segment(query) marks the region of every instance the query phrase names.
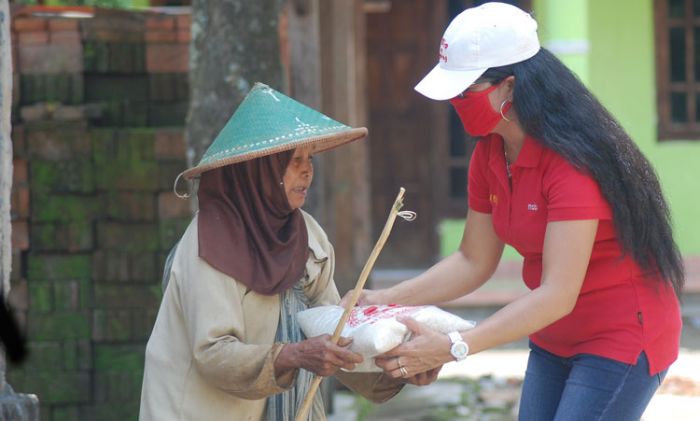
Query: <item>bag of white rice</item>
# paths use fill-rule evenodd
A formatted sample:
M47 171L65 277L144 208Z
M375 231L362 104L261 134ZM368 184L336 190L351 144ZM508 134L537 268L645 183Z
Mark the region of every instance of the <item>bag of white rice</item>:
M474 322L465 320L455 315L433 306L404 306L391 304L387 305L358 306L353 309L347 322L342 332L342 336L354 338L349 349L362 355L364 359L363 363L357 365L353 372L377 372L382 370L374 364L374 357L388 351L408 340L411 332L405 325L396 320L398 316L407 316L436 330L444 333L467 330L475 326ZM309 338L325 334L332 335L344 311L341 306L321 306L302 311L297 314L298 321L305 335Z

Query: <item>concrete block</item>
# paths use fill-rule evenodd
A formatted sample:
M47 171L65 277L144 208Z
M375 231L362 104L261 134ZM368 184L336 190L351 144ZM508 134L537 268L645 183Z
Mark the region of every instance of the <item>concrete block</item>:
M38 191L33 191L31 198L32 205L31 210L31 219L38 223L45 222L61 222L65 223L77 221L90 221L96 218L101 212L101 208L102 204L93 197L80 195L58 194L48 194Z
M12 222L11 227L11 245L13 249L20 250L28 250L30 245L29 236L29 226L28 221L24 220L20 220Z
M46 31L28 31L26 32L18 32L18 43L20 50L26 46L31 45L44 45L48 43L49 39L49 33Z
M50 313L38 314L31 312L28 321L28 337L36 341L42 341L80 339L89 339L90 333L89 313L84 311L55 311Z
M30 159L35 159L49 161L60 161L92 157L92 145L84 122L57 122L55 123L25 125L28 152Z
M83 65L82 48L81 44L24 44L18 53L19 65L19 70L24 74L45 74L68 73L80 73L83 69Z
M52 44L61 44L68 45L81 46L81 38L79 32L76 30L64 30L60 31L50 31L49 42Z
M51 32L57 31L79 31L79 22L77 19L59 18L55 18L48 21L48 27Z
M181 218L182 219L187 219L191 218L192 214L189 201L178 198L173 192L169 191L170 192L163 192L158 194L158 215L161 220Z
M171 30L150 30L145 33L145 39L148 43L152 43L173 42L177 41L177 36L178 32Z
M92 225L91 221L71 221L73 222L49 223L33 223L30 230L30 239L33 251L53 251L82 252L92 251L94 244L94 237Z
M146 68L149 73L184 73L188 72L189 66L189 48L188 44L178 43L152 43L146 45Z
M184 130L179 128L177 129L157 129L154 133L154 158L160 161L178 161L183 162L186 158L186 146L184 138Z
M25 185L23 186L13 186L11 194L11 220L26 220L30 214L30 192L28 187Z
M157 16L150 17L146 19L146 26L147 32L162 31L169 31L175 28L176 21L174 17L170 16L161 15Z
M155 308L159 306L161 297L160 286L156 285L132 285L101 283L96 283L94 286L94 304L97 308L104 309L132 309L136 308L140 309Z
M12 29L17 32L38 31L44 31L47 27L47 20L42 18L26 17L19 17L12 20Z
M131 317L130 310L95 310L93 313L92 338L96 342L113 341L128 341L132 339Z
M146 223L134 223L128 224L124 223L104 222L99 222L97 228L98 248L105 250L120 250L128 252L155 252L159 250L159 236L157 227L152 224Z
M33 317L38 314L48 313L53 310L53 292L52 283L41 279L28 280L28 296L29 308Z
M57 311L68 310L76 311L81 309L81 294L90 294L90 291L85 290L81 290L80 282L76 280L77 281L62 281L53 283L54 297L54 306Z
M28 270L27 277L29 281L31 290L35 281L54 281L90 279L91 273L91 256L88 254L52 254L30 253L28 257Z
M185 122L189 105L187 101L178 101L180 102L162 103L149 103L149 126L157 127L172 126L181 127L185 126Z
M95 188L94 175L95 169L91 160L83 159L69 161L33 161L30 168L32 188L36 191L44 191L52 193L77 193L86 194L93 193Z

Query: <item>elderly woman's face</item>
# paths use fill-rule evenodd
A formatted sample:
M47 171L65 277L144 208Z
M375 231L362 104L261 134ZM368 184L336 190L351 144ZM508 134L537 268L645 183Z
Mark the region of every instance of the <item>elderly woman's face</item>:
M311 148L297 148L294 153L286 169L283 179L284 186L288 201L292 209L300 208L305 202L306 197L313 178L313 170L312 157L310 152Z

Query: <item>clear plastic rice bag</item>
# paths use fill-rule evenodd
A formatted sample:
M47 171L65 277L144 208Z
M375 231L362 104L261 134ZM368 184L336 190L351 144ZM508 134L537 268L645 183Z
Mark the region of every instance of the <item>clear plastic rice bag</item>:
M353 309L347 322L342 332L342 336L354 338L349 349L360 354L364 357L363 363L357 365L353 372L377 372L382 370L374 364L374 357L390 350L409 339L411 332L405 325L396 320L398 316L407 316L436 330L444 333L467 330L475 326L474 322L465 320L455 315L433 306L404 306L391 304L387 305L358 306ZM319 306L302 311L297 314L297 318L302 330L307 337L312 337L325 334L332 335L344 311L341 306Z

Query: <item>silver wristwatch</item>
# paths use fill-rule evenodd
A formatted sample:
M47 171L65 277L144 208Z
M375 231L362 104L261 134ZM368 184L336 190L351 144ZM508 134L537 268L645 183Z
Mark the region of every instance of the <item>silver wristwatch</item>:
M465 359L468 355L469 351L469 347L467 343L463 341L461 334L457 331L448 333L448 336L451 342L450 354L454 357L456 361L460 361Z

